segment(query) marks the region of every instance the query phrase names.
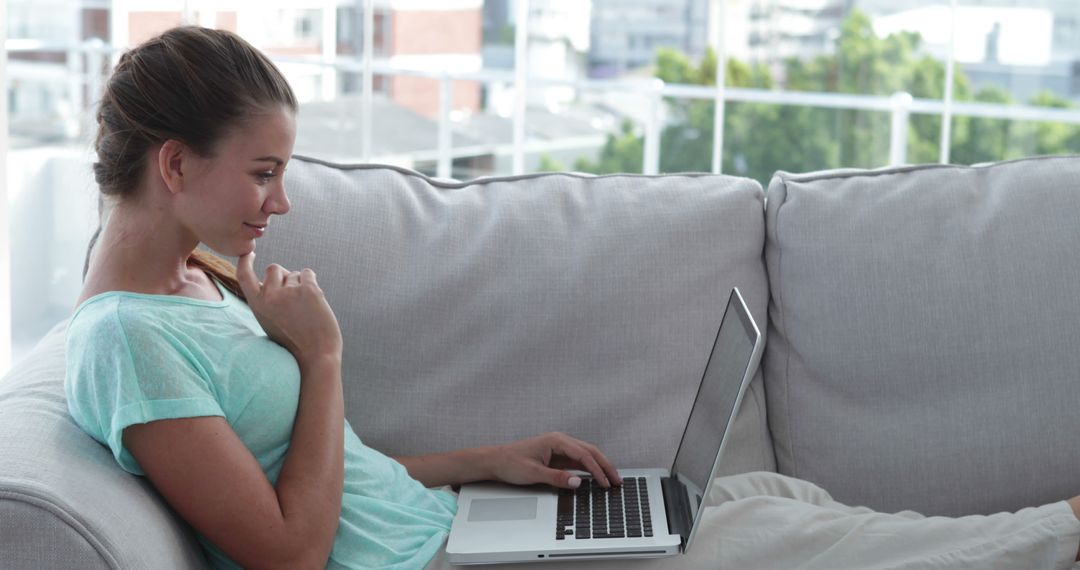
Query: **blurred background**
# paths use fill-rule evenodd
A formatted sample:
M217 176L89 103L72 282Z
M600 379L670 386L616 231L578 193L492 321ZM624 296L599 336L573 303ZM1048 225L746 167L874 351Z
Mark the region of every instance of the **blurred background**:
M433 176L458 179L559 170L595 173L709 171L757 178L765 186L776 170L798 171L938 162L969 164L1034 155L1080 152L1080 2L1069 0L347 0L5 0L0 11L6 58L6 107L0 107L0 152L7 154L0 201L0 373L22 357L51 328L69 315L79 290L86 245L97 224L97 190L92 177L95 104L113 65L124 50L174 25L193 24L235 31L271 56L290 80L301 102L296 153L342 163L377 162L408 167Z

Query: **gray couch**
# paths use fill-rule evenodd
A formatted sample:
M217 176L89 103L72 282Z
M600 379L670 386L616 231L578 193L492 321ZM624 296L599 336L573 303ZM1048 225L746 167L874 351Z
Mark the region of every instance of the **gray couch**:
M273 222L258 248L258 262L313 267L337 314L345 336L347 418L368 444L389 454L416 454L511 440L559 429L599 444L621 467L670 465L729 287L739 286L768 338L763 365L740 409L725 473L771 469L817 482L840 500L886 510L913 509L932 514L984 513L1050 502L1080 493L1080 446L1071 432L1080 402L1080 187L1080 159L1069 157L1026 159L979 167L932 166L777 175L766 192L753 180L717 175L611 176L552 174L445 183L391 167L331 165L297 156L287 174L293 212ZM0 566L16 568L200 568L205 564L189 530L145 482L118 469L110 453L70 422L63 393L64 327L62 322L0 384Z

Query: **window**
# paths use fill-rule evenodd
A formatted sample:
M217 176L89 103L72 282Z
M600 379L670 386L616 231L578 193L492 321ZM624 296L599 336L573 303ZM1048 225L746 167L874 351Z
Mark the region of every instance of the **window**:
M235 0L216 15L215 24L235 30L276 59L303 101L296 152L347 162L366 160L391 163L443 176L469 177L558 169L593 172L718 170L767 182L776 169L799 171L941 161L973 163L1037 154L1080 153L1080 3L1063 0L958 0L955 38L950 5L936 0L757 0L727 3L704 0L530 0L527 22L517 22L518 3L501 0L414 1L401 5L379 3L370 31L354 3L304 8ZM11 252L15 280L11 292L17 356L68 313L79 287L86 239L96 226L96 197L89 166L94 123L92 105L104 79L90 70L108 65L124 45L184 19L184 1L155 3L171 10L150 18L112 18L116 10L135 10L135 4L94 0L58 2L7 1L9 153L12 242L0 245ZM365 79L359 69L364 33L373 34L371 108L363 106ZM717 101L717 40L725 37L725 100ZM333 21L333 46L323 46L323 23ZM514 70L526 68L526 89L518 94ZM95 35L116 43L99 51L87 42ZM515 53L516 33L527 34L526 52ZM317 64L326 53L340 57L336 68ZM130 30L108 30L111 21L132 21ZM945 89L950 59L954 62L952 88Z

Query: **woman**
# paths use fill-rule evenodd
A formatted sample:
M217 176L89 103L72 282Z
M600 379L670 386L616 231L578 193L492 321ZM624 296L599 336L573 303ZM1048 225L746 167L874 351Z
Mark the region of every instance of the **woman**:
M481 480L575 488L581 481L563 469L588 470L603 486L622 483L610 461L595 446L557 432L509 444L426 456L391 459L363 445L344 418L341 378L341 332L311 270L292 271L270 264L261 281L253 270L255 244L273 216L290 210L281 178L293 150L297 102L288 84L269 60L233 33L186 27L173 29L124 54L108 83L98 113L96 180L112 205L89 260L85 284L69 326L66 388L71 415L83 430L110 448L123 469L146 477L193 529L216 567L285 568L446 567L441 548L457 506L453 492L433 488ZM1072 564L1080 541L1080 497L1013 514L955 519L925 519L913 513L890 515L839 505L814 485L773 474L759 473L725 478L715 487L722 504L707 510L699 544L686 556L658 561L579 563L581 567L875 568L944 567L1062 568ZM221 259L195 249L200 244L240 260L235 271Z

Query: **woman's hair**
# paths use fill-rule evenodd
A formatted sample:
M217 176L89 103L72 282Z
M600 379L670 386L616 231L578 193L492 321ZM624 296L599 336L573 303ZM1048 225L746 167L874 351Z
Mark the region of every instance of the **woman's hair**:
M285 106L295 113L298 107L294 93L277 67L263 54L233 32L182 25L171 29L122 54L107 83L96 114L98 129L95 144L98 159L92 167L103 197L130 198L136 193L147 166L145 158L149 149L170 139L181 141L199 155L212 156L227 133L259 114ZM196 249L190 261L221 281L230 291L243 298L233 266L212 253ZM89 255L101 231L100 225L90 242L84 274L89 264Z

